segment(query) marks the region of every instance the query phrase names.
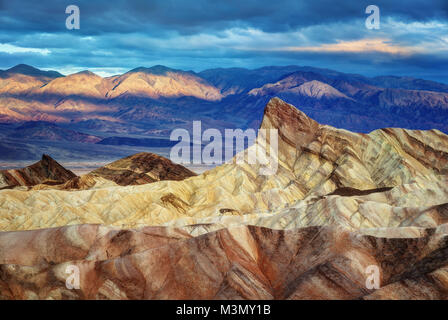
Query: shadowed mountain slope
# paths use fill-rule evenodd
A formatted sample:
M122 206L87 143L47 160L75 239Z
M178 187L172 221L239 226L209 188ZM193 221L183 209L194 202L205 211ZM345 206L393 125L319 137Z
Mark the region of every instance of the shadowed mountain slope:
M84 175L75 177L61 184L46 185L42 184L34 186L31 190L83 190L122 186L139 185L151 183L164 180L170 180L179 181L196 175L195 173L184 167L156 154L142 152L115 161Z
M0 188L20 186L31 186L44 183L51 184L56 184L65 182L77 176L76 175L62 166L48 155L43 155L40 161L27 167L21 169L1 170L0 173Z
M72 130L61 127L55 124L50 122L40 121L34 121L30 122L27 122L16 128L13 133L9 135L11 138L20 139L24 139L28 140L32 139L52 141L66 141L73 142L92 143L96 143L102 140L102 138L95 136L86 134Z

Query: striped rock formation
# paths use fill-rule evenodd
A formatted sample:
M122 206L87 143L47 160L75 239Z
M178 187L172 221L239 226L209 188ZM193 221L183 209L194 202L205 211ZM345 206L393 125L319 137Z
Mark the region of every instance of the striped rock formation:
M41 160L27 167L19 169L4 170L0 170L0 189L5 188L9 188L19 186L33 186L39 184L49 184L51 185L64 183L77 176L74 173L66 169L49 156L44 154Z
M93 171L88 175L95 177L101 177L114 182L121 186L145 184L163 180L182 180L189 177L195 176L196 174L190 170L180 165L174 163L168 159L152 153L142 152L116 161Z
M404 228L400 237L377 237L336 227L311 227L293 230L275 230L251 226L231 227L197 237L192 237L184 230L160 227L147 227L135 230L119 229L96 225L82 225L32 231L8 232L0 234L0 298L5 299L392 299L396 298L439 299L447 298L446 284L448 280L448 246L446 225L434 229ZM376 266L379 271L379 290L366 285L369 280L368 266ZM79 287L70 289L66 284L74 267L79 270Z
M260 175L261 164L229 163L181 181L162 181L136 186L105 186L83 191L43 190L0 190L0 239L0 297L7 299L361 299L445 299L448 288L448 257L446 236L448 231L448 137L437 130L415 131L400 129L382 129L366 134L359 134L319 124L294 107L274 98L266 107L261 128L278 131L278 169L274 175ZM80 289L67 289L67 266L78 267L80 272ZM379 288L370 288L368 269L373 266L379 271ZM268 149L270 142L259 138L256 145Z

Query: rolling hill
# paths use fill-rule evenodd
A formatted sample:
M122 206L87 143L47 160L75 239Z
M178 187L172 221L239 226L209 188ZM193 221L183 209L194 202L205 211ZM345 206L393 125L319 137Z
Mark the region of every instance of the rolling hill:
M321 124L286 102L274 97L265 107L261 128L278 131L278 168L274 175L259 175L261 165L231 162L180 181L159 181L142 185L117 186L108 184L87 190L55 190L51 185L44 189L18 190L0 190L0 228L6 232L0 232L0 298L5 299L371 299L446 299L448 257L447 253L448 221L448 136L437 130L424 131L395 128L379 129L368 134L356 133ZM79 290L67 290L65 269L69 264L78 267L82 275ZM130 168L152 155L137 155L105 166L119 173L122 168ZM366 270L375 265L379 271L379 288L367 287ZM268 148L270 143L258 138L255 147Z

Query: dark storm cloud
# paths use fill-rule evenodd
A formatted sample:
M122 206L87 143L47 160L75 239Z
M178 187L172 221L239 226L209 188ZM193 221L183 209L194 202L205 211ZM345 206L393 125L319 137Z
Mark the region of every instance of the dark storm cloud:
M206 68L235 66L253 68L265 65L298 64L334 68L344 71L368 74L391 73L430 77L436 79L443 78L440 64L447 63L448 38L448 0L409 0L405 2L391 1L314 0L310 1L292 0L228 0L216 1L196 0L180 1L176 0L112 1L99 0L79 1L72 0L10 1L0 1L0 68L6 68L19 63L25 63L40 67L57 69L67 73L84 68L95 69L109 74L144 65L163 64L177 68L199 70ZM410 52L405 55L385 52L368 52L290 51L288 47L311 47L315 48L344 41L361 41L378 38L391 42L392 49L397 47ZM379 5L381 12L381 30L367 30L364 25L366 7L371 4ZM65 8L72 4L78 5L81 12L81 30L67 30L65 26Z
M48 0L32 1L5 1L1 8L1 29L15 31L36 31L45 32L65 31L64 18L66 5L75 4L81 8L82 24L81 33L136 32L174 30L181 33L195 33L239 26L251 26L268 32L283 31L300 27L348 20L363 16L365 8L373 1L346 1L324 0L303 1L293 0L228 0L222 1L200 0L155 0L109 1L103 0L89 1L52 1ZM379 6L384 16L397 16L409 21L427 21L433 19L446 19L448 15L448 0L409 0L404 2L384 0L375 0L375 5Z

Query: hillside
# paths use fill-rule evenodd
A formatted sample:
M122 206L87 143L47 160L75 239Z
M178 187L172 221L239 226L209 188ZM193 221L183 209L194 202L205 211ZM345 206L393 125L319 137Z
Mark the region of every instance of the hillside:
M138 186L105 185L91 190L78 191L40 190L0 190L0 227L11 232L0 232L0 268L5 277L0 278L0 297L7 299L40 298L65 299L399 299L446 299L447 238L448 162L448 136L436 130L418 131L399 129L381 129L368 134L360 134L320 124L293 106L274 98L266 106L261 127L267 130L279 130L278 169L274 175L260 175L260 165L230 163L181 181L161 181ZM67 263L78 265L83 275L80 290L66 289L63 271ZM137 172L135 165L155 155L139 154L106 166L110 170L118 172L124 168ZM380 289L366 288L366 268L373 265L380 269ZM267 148L270 144L259 138L255 147ZM147 169L154 173L159 171L157 161Z

